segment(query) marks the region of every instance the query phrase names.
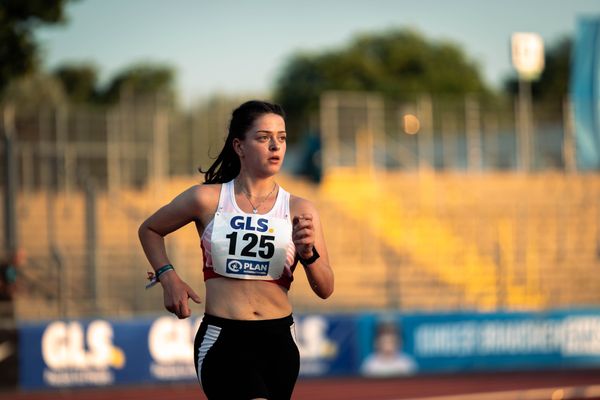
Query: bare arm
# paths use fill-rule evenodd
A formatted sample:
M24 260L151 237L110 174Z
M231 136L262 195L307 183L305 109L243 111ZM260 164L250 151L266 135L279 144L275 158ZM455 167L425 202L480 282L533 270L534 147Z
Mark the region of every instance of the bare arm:
M207 210L207 203L209 194L202 186L194 186L179 195L168 204L162 207L141 224L138 231L140 241L148 260L155 271L165 265L170 264L165 247L164 236L184 226L193 221L199 221ZM187 318L191 314L188 304L188 297L199 304L202 300L185 282L181 280L175 271L171 270L161 275L160 279L163 289L165 308L180 318Z
M334 276L333 271L329 263L328 253L326 245L319 215L313 204L306 200L298 198L294 198L292 205L293 221L293 232L292 237L297 250L298 255L305 259L308 259L313 256L314 249L316 248L320 256L316 261L304 268L306 274L312 290L316 294L321 298L326 299L333 293L334 287Z

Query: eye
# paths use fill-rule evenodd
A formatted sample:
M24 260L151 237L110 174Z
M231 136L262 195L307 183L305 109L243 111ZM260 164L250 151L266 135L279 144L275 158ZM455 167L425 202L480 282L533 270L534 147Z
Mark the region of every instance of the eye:
M268 141L268 137L266 135L262 135L258 137L257 140L261 142L265 142Z
M279 141L284 142L288 139L287 138L285 135L281 135L280 137L279 135Z

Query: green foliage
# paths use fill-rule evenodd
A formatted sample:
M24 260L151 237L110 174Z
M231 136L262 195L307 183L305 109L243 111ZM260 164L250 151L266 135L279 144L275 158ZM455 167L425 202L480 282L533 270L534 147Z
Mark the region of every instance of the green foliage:
M552 47L545 57L545 68L539 81L534 84L534 95L543 101L553 101L557 100L562 101L568 92L570 72L570 68L572 41L568 38L564 38Z
M87 63L73 64L74 63L64 64L54 70L53 74L62 84L64 91L72 103L88 103L115 104L122 99L140 101L159 101L163 104L172 104L175 97L175 91L174 87L175 73L171 67L148 62L135 64L127 67L113 76L106 86L102 87L98 86L98 71L95 65Z
M53 74L62 84L64 91L72 103L94 102L98 96L97 89L98 72L96 67L91 64L63 64L54 70Z
M172 103L175 99L175 72L172 67L158 64L145 63L131 66L125 69L113 77L105 90L101 94L102 101L106 103L116 103L121 97L136 98L155 98L159 96L163 102Z
M411 99L422 93L458 95L469 93L489 93L482 80L477 66L467 58L461 48L451 42L438 42L428 40L418 33L408 29L395 29L379 33L361 35L344 48L314 54L304 53L297 53L290 58L278 79L275 91L276 100L283 105L292 121L307 120L310 114L318 109L320 93L329 90L364 91L376 91L383 94L385 98L400 100Z
M0 59L0 94L5 90L10 81L36 69L38 62L38 46L33 37L33 29L42 24L51 24L64 22L64 7L68 0L1 0L0 5Z
M0 77L0 93L4 93L10 83L29 73L36 72L39 62L39 45L34 41L33 31L38 25L64 22L65 18L64 12L65 6L69 0L0 0ZM95 66L88 64L64 64L56 69L52 75L60 81L64 90L70 101L76 103L97 101L107 103L115 103L121 96L150 97L161 97L161 100L172 103L174 99L174 70L166 66L150 64L135 65L124 70L115 76L105 89L97 87L98 72ZM30 86L20 81L12 87L11 91L20 93Z
M4 97L11 100L9 101L19 109L36 109L61 105L66 102L66 97L60 81L54 76L42 73L31 73L12 80L6 87L4 91Z

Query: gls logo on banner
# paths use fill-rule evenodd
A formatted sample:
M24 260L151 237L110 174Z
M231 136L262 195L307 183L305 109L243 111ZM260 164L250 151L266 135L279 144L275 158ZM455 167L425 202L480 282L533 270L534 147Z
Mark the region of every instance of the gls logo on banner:
M148 341L149 351L153 361L150 366L150 371L153 377L160 380L178 380L193 379L196 377L195 368L193 360L193 347L195 334L201 322L201 318L197 318L193 324L190 319L180 320L175 319L169 316L157 318L151 325L148 335Z
M85 331L81 323L77 322L68 322L58 321L50 323L45 330L42 337L42 354L44 362L48 368L44 370L44 381L51 386L67 386L85 384L105 385L114 383L114 376L110 368L123 368L126 361L124 352L112 344L113 332L112 326L107 321L97 320L91 322Z
M295 318L295 327L294 332L297 336L295 339L299 350L301 361L300 375L321 375L328 372L330 361L338 356L338 344L333 340L328 337L328 321L326 317L315 315L311 315L300 319Z

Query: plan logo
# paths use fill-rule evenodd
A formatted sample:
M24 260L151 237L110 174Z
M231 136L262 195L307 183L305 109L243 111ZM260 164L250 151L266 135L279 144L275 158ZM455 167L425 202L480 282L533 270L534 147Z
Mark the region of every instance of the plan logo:
M267 261L242 260L232 259L227 259L226 268L227 273L242 275L264 276L268 275L269 266L269 262Z

